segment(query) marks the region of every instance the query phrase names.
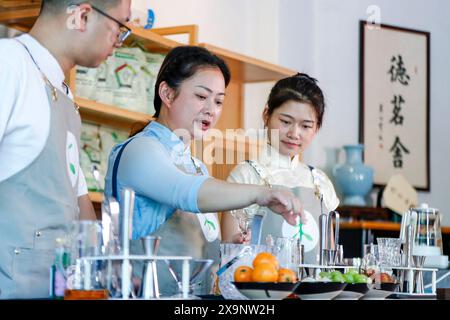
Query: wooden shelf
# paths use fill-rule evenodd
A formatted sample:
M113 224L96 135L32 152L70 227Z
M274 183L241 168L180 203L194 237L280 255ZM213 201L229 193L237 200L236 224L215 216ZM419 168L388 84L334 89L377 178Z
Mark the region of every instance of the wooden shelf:
M42 1L40 0L0 0L0 8L16 8L34 6L38 6L40 5Z
M28 32L35 22L39 14L40 8L40 4L36 4L18 8L6 8L0 7L0 23L23 32ZM134 42L138 42L151 52L160 53L166 53L175 47L176 47L182 44L165 37L159 34L153 30L148 30L141 27L128 26L132 29L132 35L126 40L125 45L129 45ZM162 30L161 34L164 34L164 30Z
M132 33L128 39L126 40L125 45L130 45L134 42L139 42L148 50L155 53L166 53L172 49L182 44L167 38L159 34L153 30L148 30L141 27L134 27L130 26Z
M129 130L133 125L140 124L145 124L154 118L150 115L138 112L131 111L113 106L77 97L75 100L76 104L80 107L79 111L83 121L88 121L112 127Z
M41 1L10 1L0 0L0 24L4 24L12 26L22 31L28 30L34 23L35 20L39 13L40 9Z
M152 29L152 31L162 36L166 36L175 35L185 34L188 35L188 44L191 45L198 45L198 26L196 25L181 25L183 26L178 26Z
M221 48L209 44L203 43L198 45L204 47L225 59L231 70L233 82L242 82L247 83L276 81L280 79L298 73L295 71L282 67ZM136 27L129 25L132 30L132 34L127 40L125 44L128 45L136 41L140 43L151 52L162 53L166 53L173 48L183 44L163 36L180 33L185 33L189 34L189 44L196 44L198 40L198 28L196 25L165 28L148 30L141 27ZM10 8L0 7L0 23L20 30L25 32L31 28L39 14L40 6L40 1L32 1L25 5L15 6ZM19 1L10 1L12 2L23 3ZM4 2L0 0L0 4Z
M276 81L289 76L296 74L296 71L273 64L257 59L240 54L205 43L198 44L224 59L227 63L231 71L233 81L248 83L263 82Z
M400 225L399 223L380 221L360 221L356 222L341 222L340 224L340 228L343 229L358 229L373 230L394 231L400 231Z

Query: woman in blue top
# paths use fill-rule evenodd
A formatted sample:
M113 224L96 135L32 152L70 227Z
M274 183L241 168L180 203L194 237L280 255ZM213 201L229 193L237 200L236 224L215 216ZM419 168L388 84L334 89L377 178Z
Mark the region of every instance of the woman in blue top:
M203 163L190 154L190 139L201 139L217 122L221 114L226 88L230 80L230 72L224 61L202 47L182 46L171 50L163 62L156 81L154 102L156 119L148 124L144 129L123 143L115 146L110 155L108 172L106 178L106 197L115 196L120 202L122 188L127 187L137 192L133 220L133 240L152 234L162 236L159 255L187 255L196 258L210 258L219 261L220 226L216 214L207 213L246 207L254 203L271 208L276 213L282 216L288 223L295 225L297 216L303 214L299 200L288 191L275 190L262 186L227 183L210 177ZM167 266L158 269L161 293L170 295L176 288L176 282L167 273ZM208 294L212 285L209 276L199 293Z

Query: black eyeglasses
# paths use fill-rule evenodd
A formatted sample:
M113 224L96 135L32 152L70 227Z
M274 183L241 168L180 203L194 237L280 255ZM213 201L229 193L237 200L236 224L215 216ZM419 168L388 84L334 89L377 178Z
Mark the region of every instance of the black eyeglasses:
M118 38L120 44L122 44L131 33L132 31L131 29L119 21L93 5L91 5L92 9L99 13L100 14L110 19L115 22L119 25L119 30L120 32ZM81 3L79 4L70 4L69 7L75 6L79 6Z
M130 34L131 34L132 30L128 27L116 19L112 17L103 11L92 5L91 4L92 9L93 9L102 15L112 20L118 24L119 26L120 33L119 36L119 43L123 43Z

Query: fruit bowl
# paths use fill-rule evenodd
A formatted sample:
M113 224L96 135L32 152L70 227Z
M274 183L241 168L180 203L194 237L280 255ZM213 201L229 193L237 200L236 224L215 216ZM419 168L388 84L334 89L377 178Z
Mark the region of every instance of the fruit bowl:
M300 299L305 300L330 300L334 298L340 294L345 288L347 284L346 283L325 281L321 281L309 282L304 281L299 283L294 292Z
M383 300L385 299L397 290L399 286L399 283L377 283L360 299L363 300Z
M362 283L348 283L345 288L339 295L334 298L334 300L358 300L364 296L364 295L370 291L373 286L372 284Z
M279 300L283 299L287 297L295 291L297 287L300 283L274 282L233 282L234 286L238 289L240 293L249 299L256 300Z

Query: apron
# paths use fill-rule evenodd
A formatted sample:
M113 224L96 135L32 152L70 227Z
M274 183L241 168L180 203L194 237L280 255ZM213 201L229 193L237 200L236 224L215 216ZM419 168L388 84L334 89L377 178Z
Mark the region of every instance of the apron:
M21 43L29 53L32 60L43 76L47 95L50 106L50 126L48 138L42 151L34 161L21 171L4 181L0 183L0 299L15 299L48 298L50 283L50 268L54 261L56 242L56 238L62 238L69 230L70 223L78 217L78 199L77 195L79 170L79 158L78 149L81 130L81 120L75 104L62 92L54 88L43 73L26 47Z
M299 223L296 227L287 223L282 216L274 213L269 209L265 208L267 212L263 217L261 235L263 243L270 234L274 239L278 237L289 238L296 238L300 239L300 243L304 246L304 264L315 264L319 262L320 237L318 221L322 210L328 214L328 210L323 202L317 182L317 180L314 167L309 167L313 178L313 182L316 187L315 189L300 187L289 188L282 186L271 185L272 187L288 189L294 193L300 200L308 222L304 225ZM269 176L261 165L254 161L247 161L266 185L270 179Z
M195 259L212 259L214 262L209 272L204 275L194 287L193 295L206 295L211 293L214 282L214 277L215 273L218 269L220 258L220 226L217 213L197 214L176 209L172 216L155 232L150 235L160 236L161 240L157 254L160 256L190 256ZM169 271L168 264L163 261L157 261L157 271L159 288L161 296L172 296L178 292L178 286L176 281ZM117 199L117 193L114 192L117 188L117 170L121 155L125 147L131 140L131 139L121 148L115 161L112 180L113 188L113 194ZM130 252L133 254L145 254L141 240L130 240ZM133 275L140 278L142 277L144 264L138 261L133 263ZM176 167L187 174L203 175L203 173L200 167L196 165L193 159L192 160L196 172L194 173L181 165Z

